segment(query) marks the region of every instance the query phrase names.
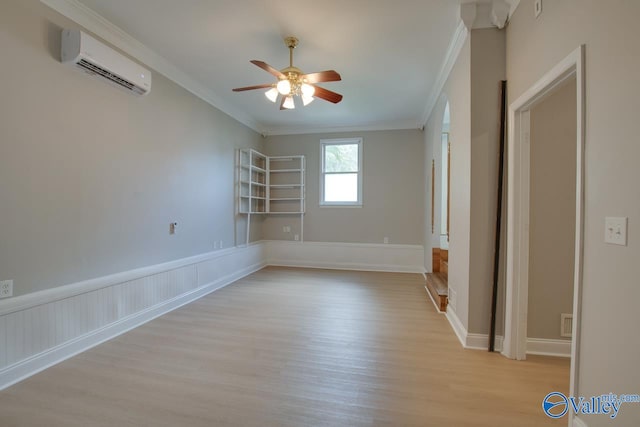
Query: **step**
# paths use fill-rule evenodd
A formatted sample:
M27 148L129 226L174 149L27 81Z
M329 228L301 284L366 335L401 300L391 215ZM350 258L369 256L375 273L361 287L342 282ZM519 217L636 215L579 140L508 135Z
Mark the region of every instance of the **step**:
M445 280L449 281L448 280L448 260L445 260L441 259L440 264L440 273L444 276Z
M426 287L438 307L439 311L443 312L446 311L448 300L448 284L447 279L445 275L441 273L429 273L425 276L427 276Z

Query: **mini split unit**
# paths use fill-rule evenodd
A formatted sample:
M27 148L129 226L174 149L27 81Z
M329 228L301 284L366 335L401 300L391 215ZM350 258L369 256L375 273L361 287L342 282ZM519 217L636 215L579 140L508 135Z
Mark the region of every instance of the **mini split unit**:
M145 95L151 90L151 72L118 52L79 30L64 29L62 33L61 48L61 61L88 74L96 77L136 95Z

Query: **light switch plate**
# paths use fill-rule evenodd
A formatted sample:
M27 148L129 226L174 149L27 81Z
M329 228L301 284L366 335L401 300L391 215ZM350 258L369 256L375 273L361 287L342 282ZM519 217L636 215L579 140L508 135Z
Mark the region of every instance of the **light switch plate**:
M626 246L627 244L627 217L605 217L605 243Z

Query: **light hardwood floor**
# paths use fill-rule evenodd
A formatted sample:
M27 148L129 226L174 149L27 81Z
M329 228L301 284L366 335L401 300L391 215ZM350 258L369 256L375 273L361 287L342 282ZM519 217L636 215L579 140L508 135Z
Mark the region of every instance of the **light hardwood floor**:
M462 349L444 316L438 314L425 292L423 275L272 268L266 268L225 288L77 356L0 392L0 426L467 426L481 427L567 425L567 419L552 421L541 412L541 399L550 391L568 392L569 360L534 356L523 362L510 361L498 354Z

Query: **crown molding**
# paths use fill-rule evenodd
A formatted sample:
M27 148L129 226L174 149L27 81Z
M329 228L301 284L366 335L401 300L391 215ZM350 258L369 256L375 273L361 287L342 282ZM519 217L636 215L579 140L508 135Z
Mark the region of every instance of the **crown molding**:
M510 18L512 17L519 5L521 0L507 0L510 6L509 17Z
M452 69L458 57L470 30L467 26L468 24L472 29L481 28L490 28L495 26L492 22L489 24L491 19L490 14L492 12L493 0L483 0L469 3L463 3L461 6L461 20L458 25L450 43L443 63L440 69L435 83L432 90L429 94L424 112L418 125L419 128L424 128L442 91ZM507 22L511 18L520 4L520 0L505 0L509 7L508 17ZM481 21L476 23L476 15L479 9L481 15L487 15ZM463 18L464 12L474 16L467 16L467 25L465 23ZM466 12L463 7L467 8Z
M469 32L463 21L460 21L450 43L443 63L440 69L435 83L428 97L424 112L419 123L413 127L423 128L428 120L450 74L463 47Z
M423 128L428 120L445 85L451 71L458 57L470 30L467 26L474 28L490 28L496 26L490 20L491 7L493 2L485 0L476 2L464 3L461 6L461 20L458 25L450 43L443 63L440 69L435 83L432 90L429 94L424 112L418 125L419 128ZM506 0L510 8L508 16L510 18L518 7L520 0ZM467 24L465 24L463 17L464 12L463 7L467 8L467 14L471 13L472 16L467 16ZM485 18L476 24L476 15L479 7L480 14Z
M289 126L281 127L266 128L263 132L263 136L299 135L308 134L346 133L351 132L382 131L393 130L414 130L423 128L416 126L415 120L401 121L351 126L323 127L310 127L298 128Z
M129 55L135 60L143 63L214 107L257 132L261 132L258 122L244 112L225 104L219 96L199 82L192 78L173 64L94 11L77 0L39 0L44 4Z

